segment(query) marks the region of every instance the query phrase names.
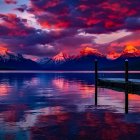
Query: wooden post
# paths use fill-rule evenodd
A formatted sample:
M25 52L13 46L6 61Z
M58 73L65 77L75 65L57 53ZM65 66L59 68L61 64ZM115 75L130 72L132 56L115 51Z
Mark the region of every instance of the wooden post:
M99 60L95 59L95 105L97 105L97 100L98 86L98 61Z
M129 105L128 96L128 60L126 58L125 63L125 112L127 115L128 111L128 103Z
M128 83L128 60L126 58L125 63L125 83Z

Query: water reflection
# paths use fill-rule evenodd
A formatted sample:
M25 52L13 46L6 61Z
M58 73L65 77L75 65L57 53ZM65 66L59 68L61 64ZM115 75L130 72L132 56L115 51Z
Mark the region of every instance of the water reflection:
M79 81L72 80L72 81L62 78L54 78L56 79L52 80L52 82L55 87L56 88L62 91L67 94L72 93L73 93L76 88L80 93L80 96L83 98L93 97L94 87L93 85L89 85L83 82Z
M8 84L1 84L0 87L0 96L7 96L10 91L10 88Z
M0 140L47 140L57 140L69 139L67 140L81 139L85 140L86 139L108 140L129 139L140 139L140 95L133 94L129 94L129 114L126 115L124 112L125 106L124 102L125 98L124 92L116 91L111 89L99 88L98 91L98 106L95 106L95 98L94 75L89 73L79 74L65 74L49 73L43 74L35 73L17 74L11 73L13 74L0 74ZM111 77L116 77L116 75L110 74ZM122 77L122 74L118 74L120 77Z

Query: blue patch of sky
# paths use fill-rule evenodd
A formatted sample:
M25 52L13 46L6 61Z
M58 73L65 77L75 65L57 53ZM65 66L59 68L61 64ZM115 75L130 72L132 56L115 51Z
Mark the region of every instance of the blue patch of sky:
M15 14L15 10L14 9L21 5L26 4L30 3L29 2L29 0L18 0L17 3L18 4L7 4L3 1L5 0L0 0L0 13L13 13L14 12Z

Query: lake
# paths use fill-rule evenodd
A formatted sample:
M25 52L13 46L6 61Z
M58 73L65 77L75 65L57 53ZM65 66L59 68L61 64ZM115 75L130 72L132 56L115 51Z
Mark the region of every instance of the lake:
M98 99L97 106L95 106L95 94L94 77L94 73L90 72L24 72L6 72L2 71L4 72L0 72L0 140L132 140L140 140L140 94L136 93L130 93L128 97L129 99L128 113L125 113L125 93L122 91L98 87ZM99 74L99 77L104 78L123 78L124 74L121 72L103 72ZM133 79L140 79L140 72L131 73L129 77Z

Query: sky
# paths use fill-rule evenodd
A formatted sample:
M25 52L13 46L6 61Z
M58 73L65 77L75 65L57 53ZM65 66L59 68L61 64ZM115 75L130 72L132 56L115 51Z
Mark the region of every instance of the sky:
M94 48L105 54L113 51L117 52L121 52L127 45L132 45L138 49L140 49L140 9L139 11L140 4L140 0L0 0L0 48L6 48L11 51L16 53L20 53L26 56L33 58L48 57L52 57L61 52L65 52L71 55L78 54L80 50L86 47Z

